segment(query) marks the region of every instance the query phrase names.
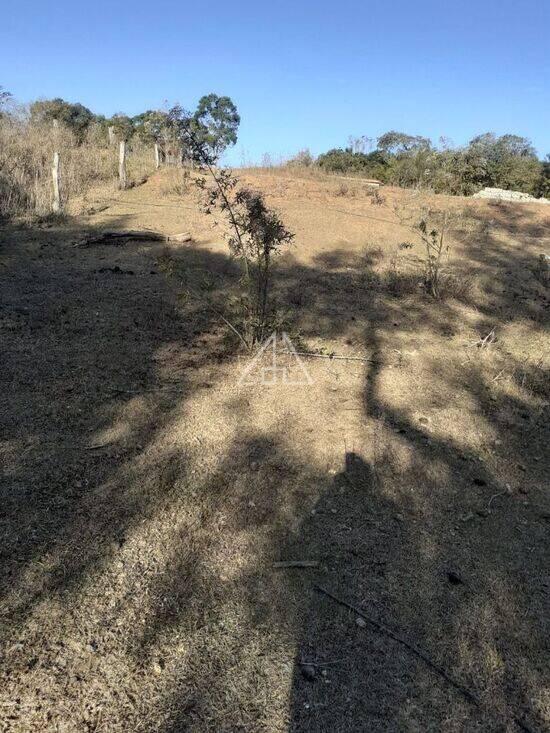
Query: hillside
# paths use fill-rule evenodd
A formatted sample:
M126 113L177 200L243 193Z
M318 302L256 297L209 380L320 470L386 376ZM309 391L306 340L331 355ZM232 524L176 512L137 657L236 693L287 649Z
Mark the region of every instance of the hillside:
M175 194L173 172L163 171L124 193L101 191L84 203L94 214L76 213L64 223L36 227L8 225L0 231L2 379L0 394L1 534L0 614L3 640L0 679L0 729L7 731L267 731L513 731L519 719L532 731L550 728L548 535L550 526L549 277L538 256L550 248L550 207L422 195L384 186L378 201L363 183L275 169L244 171L243 180L262 191L297 237L277 264L275 291L284 314L283 324L298 350L353 359L302 358L310 383L243 384L239 381L248 360L229 340L226 325L197 300L177 298L184 287L162 271L169 255L197 286L207 275L221 293L239 276L217 229L198 208L192 191ZM451 276L448 297L436 301L422 289L418 273L424 252L405 221L421 205L455 212L447 271ZM192 244L130 242L123 246L74 246L83 233L107 228L192 233ZM405 646L317 591L316 585L356 607L414 645L481 701L476 706ZM273 568L274 561L316 560L318 567Z

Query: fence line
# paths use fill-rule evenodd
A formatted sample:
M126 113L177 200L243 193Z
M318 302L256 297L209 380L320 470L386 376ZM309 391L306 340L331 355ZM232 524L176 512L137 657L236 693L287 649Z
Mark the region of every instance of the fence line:
M63 209L61 193L62 187L62 175L61 156L59 152L55 152L53 158L53 162L51 170L52 176L52 201L51 208L52 212L57 213ZM125 140L119 140L118 163L118 189L123 190L128 189L127 156L128 148ZM178 160L181 160L181 153L179 156L172 151L167 155L159 143L154 143L153 154L154 152L154 166L157 171L163 163L168 166L175 165ZM113 128L109 128L109 140L110 144L117 143L111 139L114 133Z

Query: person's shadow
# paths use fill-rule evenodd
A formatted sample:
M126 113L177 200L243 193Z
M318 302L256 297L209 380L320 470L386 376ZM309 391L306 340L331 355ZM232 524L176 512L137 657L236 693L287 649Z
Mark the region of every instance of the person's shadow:
M526 679L516 678L515 708L505 713L496 700L494 710L468 699L468 691L474 693L478 681L462 671L457 626L467 605L475 601L472 590L452 566L452 546L434 548L413 513L402 514L404 505L394 502L379 470L354 453L346 453L344 470L334 477L332 489L326 492L302 527L296 547L288 550L289 558L307 547L309 556L321 559L321 567L303 583L303 593L310 593L310 603L302 622L301 638L298 644L292 685L289 729L292 733L335 731L357 732L408 731L493 731L518 730L509 719L516 713L522 718L521 702L527 688ZM350 604L375 621L389 628L423 653L467 690L464 695L407 647L351 609L339 604L336 598ZM477 649L481 665L484 652Z

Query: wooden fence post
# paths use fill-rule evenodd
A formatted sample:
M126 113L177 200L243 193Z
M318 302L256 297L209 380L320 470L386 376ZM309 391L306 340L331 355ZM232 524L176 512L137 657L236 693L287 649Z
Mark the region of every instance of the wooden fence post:
M53 194L52 211L57 214L61 209L60 186L60 176L59 153L54 151L52 172L53 186Z
M119 188L123 190L127 187L126 164L126 141L121 140L119 146Z
M155 168L159 170L160 164L160 158L159 147L158 143L155 143L154 147L155 159Z
M108 126L108 142L110 146L114 146L116 143L116 137L115 130L114 126Z

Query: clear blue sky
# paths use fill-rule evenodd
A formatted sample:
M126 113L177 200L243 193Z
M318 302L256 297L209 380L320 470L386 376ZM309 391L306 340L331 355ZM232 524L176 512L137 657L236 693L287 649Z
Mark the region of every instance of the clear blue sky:
M516 133L530 137L541 154L550 153L550 0L470 0L448 3L443 0L398 0L351 2L344 0L255 2L181 1L134 2L13 0L4 8L0 33L0 83L21 101L57 96L82 103L105 116L121 110L131 114L177 101L192 109L202 94L212 92L232 96L242 117L239 141L229 159L238 165L244 152L247 160L259 160L264 152L283 157L307 146L315 153L346 144L349 134L375 136L391 128L436 139L444 134L460 145L479 132Z

